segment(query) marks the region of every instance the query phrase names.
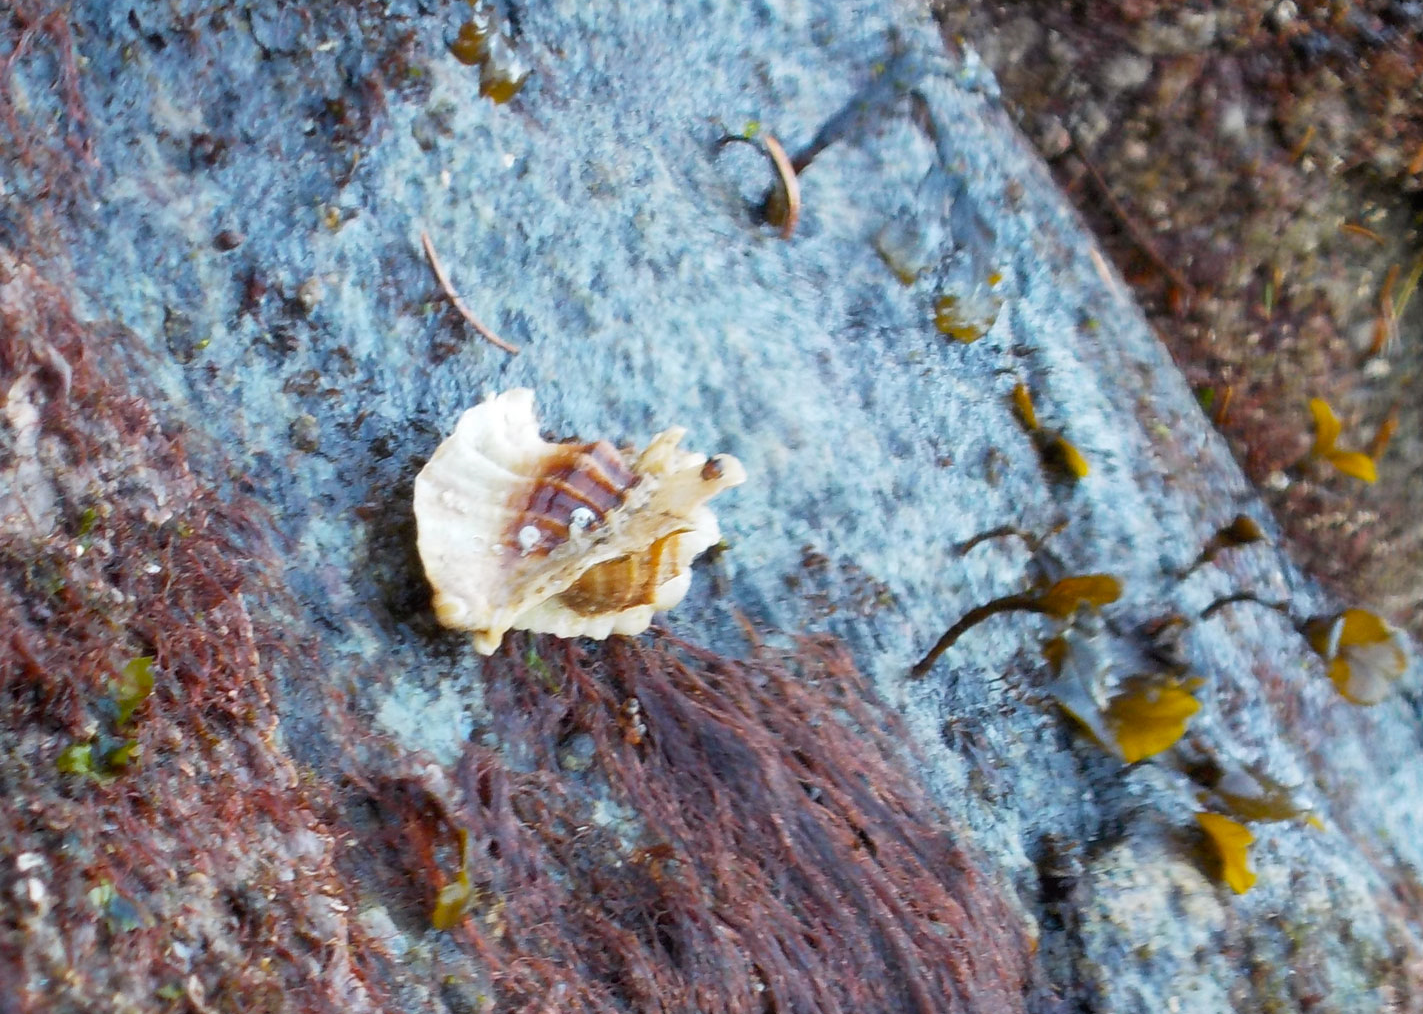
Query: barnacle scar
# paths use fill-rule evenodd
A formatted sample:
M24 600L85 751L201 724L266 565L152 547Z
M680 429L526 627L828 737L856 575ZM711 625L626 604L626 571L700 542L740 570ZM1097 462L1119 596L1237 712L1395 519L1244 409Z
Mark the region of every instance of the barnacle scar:
M607 441L550 443L540 438L532 390L516 389L492 396L463 414L453 434L441 444L415 481L414 503L420 557L432 589L435 614L443 625L472 632L477 651L492 654L509 629L598 638L644 631L655 613L677 605L690 587L692 559L719 541L720 529L706 502L721 491L745 482L745 468L731 455L708 457L678 447L685 431L676 427L658 433L638 455L626 454Z

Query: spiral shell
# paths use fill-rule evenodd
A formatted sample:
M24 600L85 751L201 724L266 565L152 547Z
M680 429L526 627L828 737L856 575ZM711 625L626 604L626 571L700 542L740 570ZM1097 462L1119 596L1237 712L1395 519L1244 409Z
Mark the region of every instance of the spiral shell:
M531 389L516 389L492 396L463 414L453 434L441 444L415 481L414 503L420 556L432 588L435 613L442 625L472 631L477 651L492 654L508 629L524 629L566 637L637 633L647 628L653 613L677 605L690 587L692 559L721 539L716 520L705 502L717 493L745 481L745 471L735 457L720 455L710 459L678 448L685 431L675 427L658 434L632 462L608 441L551 443L540 438Z

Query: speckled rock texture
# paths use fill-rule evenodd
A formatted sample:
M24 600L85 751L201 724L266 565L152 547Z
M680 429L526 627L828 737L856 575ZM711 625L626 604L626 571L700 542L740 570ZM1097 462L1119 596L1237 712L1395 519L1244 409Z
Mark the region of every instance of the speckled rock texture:
M1359 709L1339 697L1297 625L1341 609L1269 541L1278 531L1120 281L1006 117L993 77L915 4L562 2L501 7L503 37L531 73L512 101L495 105L448 46L473 13L465 4L173 4L24 5L7 16L0 186L0 535L15 658L2 663L13 819L0 826L0 1010L80 1010L115 995L131 1010L343 1010L1423 1011L1423 703L1415 668L1379 706ZM699 564L689 599L635 645L569 645L515 634L490 662L434 623L414 544L412 479L463 410L492 391L531 386L553 435L639 444L670 424L688 427L687 447L737 455L750 479L715 503L726 545ZM920 681L908 670L961 614L1029 586L1036 574L1115 574L1124 594L1077 630L1076 663L1109 682L1152 666L1155 628L1171 629L1201 708L1172 750L1126 766L1057 708L1042 645L1066 624L1031 612L995 616L968 631ZM1236 896L1196 823L1225 771L1288 788L1292 819L1250 821L1255 887ZM756 142L769 133L802 157L800 223L787 240L758 213L776 173ZM1040 455L1011 405L1017 383L1091 466L1074 482ZM659 839L677 791L690 794L671 838L764 848L758 865L704 867ZM132 736L145 747L137 775L116 761L84 778L58 766L63 749ZM65 597L85 551L89 593L117 589L116 634L59 623L92 599ZM427 230L464 302L520 353L486 344L445 301L420 245ZM134 847L160 820L253 836L210 860L201 840ZM1243 512L1268 536L1186 572L1213 534ZM837 924L864 912L862 949L893 984L834 960ZM83 636L66 667L105 657L114 674L47 690L59 649ZM153 697L122 714L124 660L155 655ZM604 966L575 934L646 943L637 962ZM464 921L438 932L428 916L464 870ZM662 892L641 924L618 914L648 884ZM250 574L193 577L209 551ZM557 831L548 788L580 819ZM145 793L191 793L186 810ZM935 316L981 337L955 342ZM225 523L257 535L205 539Z

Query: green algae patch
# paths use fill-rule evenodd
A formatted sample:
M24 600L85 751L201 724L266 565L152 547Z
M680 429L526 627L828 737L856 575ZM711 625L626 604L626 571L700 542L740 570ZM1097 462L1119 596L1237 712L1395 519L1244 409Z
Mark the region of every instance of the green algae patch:
M114 682L113 687L114 699L118 709L117 721L120 726L128 724L136 711L150 695L154 686L153 664L155 660L153 656L141 656L133 659L126 664L121 671L119 679Z

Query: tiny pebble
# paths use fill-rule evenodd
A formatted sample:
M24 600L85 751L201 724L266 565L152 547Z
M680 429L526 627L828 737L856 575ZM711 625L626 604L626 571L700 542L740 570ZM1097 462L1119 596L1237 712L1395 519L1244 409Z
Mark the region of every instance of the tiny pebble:
M324 287L319 277L312 277L302 284L297 291L297 299L306 314L310 314L321 301L324 294Z
M315 451L319 448L320 440L320 426L315 417L309 414L303 413L292 420L289 429L289 437L292 444L297 450L310 453Z
M579 733L572 736L561 745L558 752L559 765L568 771L579 772L585 771L592 765L595 754L595 744L593 739L588 733Z
M33 852L24 852L17 855L15 860L17 869L21 873L26 873L45 865L45 861L39 853Z

